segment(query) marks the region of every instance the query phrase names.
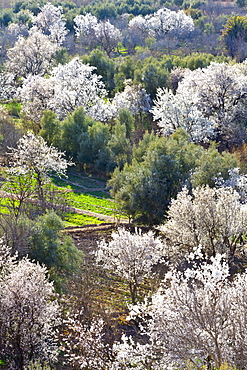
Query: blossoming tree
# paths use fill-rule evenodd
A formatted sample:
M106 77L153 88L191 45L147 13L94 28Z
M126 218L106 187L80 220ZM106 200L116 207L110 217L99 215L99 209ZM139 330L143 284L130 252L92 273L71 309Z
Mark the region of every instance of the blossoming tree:
M99 243L96 255L98 262L103 262L103 266L105 269L114 270L116 274L125 279L129 286L132 302L136 302L138 289L141 282L152 273L152 267L160 260L163 255L163 246L159 238L155 238L153 233L149 232L144 234L137 230L132 235L128 230L120 229L116 232L112 233L112 239L108 244L104 241Z
M247 273L245 272L234 279L229 279L229 268L222 255L217 255L209 260L198 265L198 261L204 258L198 249L197 252L188 256L188 268L181 272L174 269L167 273L165 281L157 293L151 297L151 301L133 306L129 318L137 319L143 323L142 327L143 341L136 343L125 336L122 342L115 345L115 349L118 353L113 369L130 368L134 367L139 370L150 369L163 369L168 367L172 369L185 368L187 364L197 368L211 369L214 365L217 369L225 363L231 366L235 366L240 369L244 369L246 365L247 341L246 330L247 326L246 315Z
M48 281L46 268L32 262L26 258L18 261L16 256L11 258L8 248L1 246L1 251L0 264L1 268L0 277L0 355L6 362L9 369L16 369L23 370L30 362L38 359L42 362L49 361L55 361L58 354L58 347L55 338L55 331L56 327L59 323L59 310L54 291L53 284Z

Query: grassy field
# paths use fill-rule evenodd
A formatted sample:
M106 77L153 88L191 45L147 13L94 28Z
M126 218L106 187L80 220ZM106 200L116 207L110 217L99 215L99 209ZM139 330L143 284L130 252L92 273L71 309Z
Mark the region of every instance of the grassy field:
M101 179L94 178L84 175L77 174L73 172L68 174L68 177L64 179L52 176L52 184L59 192L66 201L67 205L72 208L63 216L65 227L70 226L81 226L91 224L99 224L105 222L111 222L111 220L106 217L112 217L112 221L117 218L125 218L120 212L120 207L110 196L108 189L106 187L106 182ZM5 197L1 199L0 208L0 212L3 214L8 214L9 212L8 208L11 204L9 199ZM4 171L0 174L4 179ZM82 214L84 210L86 214Z
M85 194L90 194L93 196L105 199L111 199L111 197L109 193L109 191L102 189L104 188L96 187L92 186L92 182L90 183L91 185L90 187L85 185L89 183L90 182L90 178L86 178L84 182L84 180L80 180L80 182L75 182L75 178L73 182L70 180L75 176L73 175L66 179L56 177L52 177L52 180L53 184L64 189L65 189L76 192L82 192ZM84 185L82 185L83 182Z
M104 180L74 173L75 172L68 172L68 178L64 179L53 177L52 180L55 186L65 191L66 197L69 205L79 210L84 210L107 216L110 216L118 218L125 218L120 211L120 207L110 196L109 192L106 188L106 183ZM103 222L102 220L96 217L92 216L78 214L74 212L68 213L65 218L66 224L78 226L89 224L98 224Z
M64 226L67 227L80 226L96 224L100 224L104 222L104 221L98 219L98 218L91 216L84 215L72 213L67 213L64 218Z

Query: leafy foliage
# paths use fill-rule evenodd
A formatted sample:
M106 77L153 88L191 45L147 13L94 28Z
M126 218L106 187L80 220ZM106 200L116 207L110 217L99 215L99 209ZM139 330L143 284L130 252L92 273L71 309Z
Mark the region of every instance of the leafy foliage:
M246 45L247 39L247 18L242 16L234 15L229 18L224 26L224 29L222 33L223 38L230 56L235 57L239 62L244 60L246 57L246 53L244 53L244 45Z
M172 198L176 197L178 192L184 184L202 185L203 184L214 185L213 178L217 176L218 170L222 170L222 174L224 178L228 178L228 170L236 166L237 162L234 156L228 153L222 155L213 147L206 150L199 146L190 142L189 138L184 131L180 129L173 134L171 138L158 137L152 134L146 134L138 146L134 147L132 163L124 165L123 170L116 168L113 173L111 179L107 182L111 188L111 194L129 216L134 218L134 221L145 223L151 225L160 223L164 220L166 211Z
M63 236L61 232L63 228L62 220L56 215L54 211L51 211L39 217L36 221L29 239L30 251L30 257L39 263L44 264L50 271L52 279L57 283L62 283L58 281L65 275L72 275L72 273L79 272L80 266L81 268L83 254L74 246L72 239L65 235Z

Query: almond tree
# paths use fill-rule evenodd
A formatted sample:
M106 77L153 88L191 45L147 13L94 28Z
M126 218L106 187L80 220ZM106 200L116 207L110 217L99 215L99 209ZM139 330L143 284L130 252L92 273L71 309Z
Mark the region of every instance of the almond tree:
M74 27L76 36L78 37L82 35L82 36L87 37L92 33L98 23L98 19L90 13L86 13L85 15L78 15L74 18L74 22L75 26Z
M81 319L80 315L72 314L70 311L63 323L64 329L60 339L61 345L61 350L63 351L65 359L64 363L67 365L69 363L74 367L83 370L102 370L110 368L110 361L112 356L112 352L109 344L106 343L105 332L104 328L105 324L102 318L94 318L91 323L83 322Z
M116 93L112 102L116 108L118 112L122 109L127 109L132 113L137 116L138 115L142 116L143 113L148 113L151 107L151 101L150 97L142 87L140 84L135 84L130 80L125 80L125 87L124 91L120 93Z
M75 34L80 43L83 43L91 48L93 48L94 45L95 47L95 28L98 24L98 19L90 13L86 13L85 15L77 15L74 19L74 24Z
M218 253L226 253L230 263L232 262L237 252L242 252L245 244L244 238L247 228L247 209L246 204L241 204L239 194L231 189L226 187L216 188L211 188L207 187L197 188L192 191L192 195L189 195L188 191L185 187L178 195L177 198L172 200L171 204L167 212L168 221L160 228L166 239L166 243L167 253L173 256L184 256L187 252L191 252L199 245L201 245L203 253L210 256L214 256Z
M162 37L167 34L173 33L179 35L185 34L194 31L194 24L193 20L190 16L186 15L183 10L176 12L166 8L162 8L152 15L149 15L145 17L151 32L157 37Z
M30 74L35 75L43 75L47 73L50 69L53 61L53 56L57 49L58 49L58 45L50 40L48 36L44 34L37 30L33 30L27 38L23 37L19 37L14 46L14 47L8 50L7 55L8 59L6 63L6 68L17 77L26 77Z
M121 369L121 364L128 363L127 369L134 367L139 370L150 369L162 369L168 367L172 369L183 368L190 365L198 369L206 369L219 368L225 363L239 369L246 369L247 338L246 334L247 324L246 316L247 280L247 273L240 274L233 279L229 279L229 268L222 255L217 255L207 262L203 262L199 267L198 263L203 257L199 250L189 256L187 263L190 267L181 272L174 269L167 273L165 282L158 291L151 298L151 303L140 304L132 307L130 318L138 319L143 322L142 332L144 336L144 345L125 340L115 348L119 351L117 366L112 369Z
M193 20L190 16L186 15L183 9L177 12L171 10L167 8L162 8L153 14L143 17L139 15L131 19L129 23L129 30L139 33L139 37L144 37L153 36L156 38L160 38L165 35L170 34L181 35L191 33L194 29L194 24Z
M65 19L63 15L63 8L60 6L57 7L48 2L47 4L42 7L40 12L35 16L32 17L32 23L38 30L44 34L49 36L51 40L55 42L60 45L62 44L68 31L65 26Z
M117 45L122 39L122 35L119 29L118 29L108 21L100 21L95 28L95 35L97 43L98 43L107 54L109 57L113 51L117 46Z
M28 133L19 140L17 144L17 148L9 148L9 152L8 155L10 168L9 169L10 174L17 175L17 176L22 175L30 177L34 180L37 188L37 194L43 210L45 209L45 201L44 186L49 180L48 176L51 172L60 175L65 175L68 166L73 164L71 162L66 160L63 153L58 151L55 147L47 145L43 138L30 133Z
M240 169L238 168L233 168L228 171L229 175L229 179L225 180L220 176L215 179L216 185L216 187L225 187L233 189L237 192L239 193L241 203L247 203L247 175L245 174L240 173Z
M16 256L10 257L8 248L1 247L1 253L0 262L1 266L0 279L0 352L1 358L5 360L9 369L16 369L23 370L32 361L37 359L43 362L54 362L58 354L58 349L55 337L55 329L59 322L59 310L57 301L54 298L54 291L53 284L48 281L46 268L32 262L26 258L18 261Z
M15 77L26 77L30 74L35 75L45 75L51 68L53 61L53 56L63 42L68 31L66 30L64 18L62 14L62 7L54 7L51 3L47 3L41 10L41 12L36 16L31 15L33 25L28 32L28 29L22 30L14 25L10 28L11 32L15 33L19 36L16 41L14 46L7 51L7 58L6 67L9 72L15 75Z
M216 134L214 123L209 118L204 116L202 112L194 105L192 91L190 96L187 97L183 91L174 95L173 92L167 89L158 88L156 98L154 102L154 105L151 110L156 121L157 119L162 134L169 136L179 128L182 127L189 133L194 142L208 142L210 139L214 139Z
M99 23L97 18L89 13L85 15L80 15L76 16L74 20L75 26L75 30L76 36L84 41L87 45L94 46L100 45L107 54L109 56L116 47L118 43L122 40L122 35L119 29L118 29L108 21L100 21Z
M152 268L161 258L163 254L163 246L160 240L154 237L154 235L151 231L144 234L137 230L132 234L128 231L124 229L118 229L118 231L112 233L112 239L108 244L104 241L100 242L98 246L97 254L96 254L98 262L103 262L103 266L105 269L112 270L119 276L125 279L129 286L131 297L133 304L136 300L139 286L142 281L152 273Z
M139 15L135 17L134 17L129 21L128 26L128 42L130 42L133 51L138 44L144 44L145 39L149 37L149 36L153 36L153 32L151 30L145 17Z
M105 102L106 94L105 88L100 76L94 73L95 67L90 66L83 63L77 56L68 63L64 65L60 65L52 70L50 78L46 78L37 76L32 76L26 79L19 93L24 106L23 109L26 114L38 123L44 110L49 109L56 113L61 120L68 114L72 112L79 107L83 107L86 114L90 115L92 118L104 121L113 116L113 111L110 104Z
M52 110L57 113L59 117L64 116L68 113L73 111L81 105L86 111L90 111L91 106L96 105L98 101L106 96L106 91L100 77L93 73L95 67L83 64L79 58L73 58L68 64L54 68L51 75L55 80L55 93L53 99L50 100L49 105Z
M22 87L18 91L18 95L22 102L22 110L29 119L36 123L39 129L41 129L41 124L40 122L44 111L48 109L49 105L49 101L53 98L55 91L55 82L54 78L45 78L39 75L29 75L23 82Z
M242 143L246 136L245 123L246 125L246 108L247 86L246 65L240 66L233 66L222 63L211 63L208 67L192 71L186 70L182 79L178 83L178 85L175 96L171 91L159 89L157 96L152 112L160 127L163 133L168 135L179 127L183 127L191 136L194 141L201 142L211 139L215 139L229 143L230 145Z
M0 100L2 101L6 101L11 100L17 97L17 93L16 95L17 89L17 84L15 80L15 75L12 73L5 72L1 72L0 75Z

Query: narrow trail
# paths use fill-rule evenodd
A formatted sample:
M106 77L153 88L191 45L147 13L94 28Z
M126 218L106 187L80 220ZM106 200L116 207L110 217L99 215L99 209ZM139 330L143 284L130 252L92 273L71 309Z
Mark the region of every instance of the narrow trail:
M110 216L98 213L92 211L84 210L76 208L71 207L72 212L76 213L77 214L92 216L97 218L101 220L113 223L127 223L129 222L128 219L122 219L118 217L114 216Z
M58 178L66 183L70 184L77 187L82 188L83 190L88 192L93 191L100 191L104 192L109 193L109 189L104 186L100 187L87 187L83 185L76 183L70 180L64 179L62 179L57 176L52 175L57 178ZM98 183L99 183L103 185L104 184L96 180L90 180ZM73 191L72 189L71 191Z

